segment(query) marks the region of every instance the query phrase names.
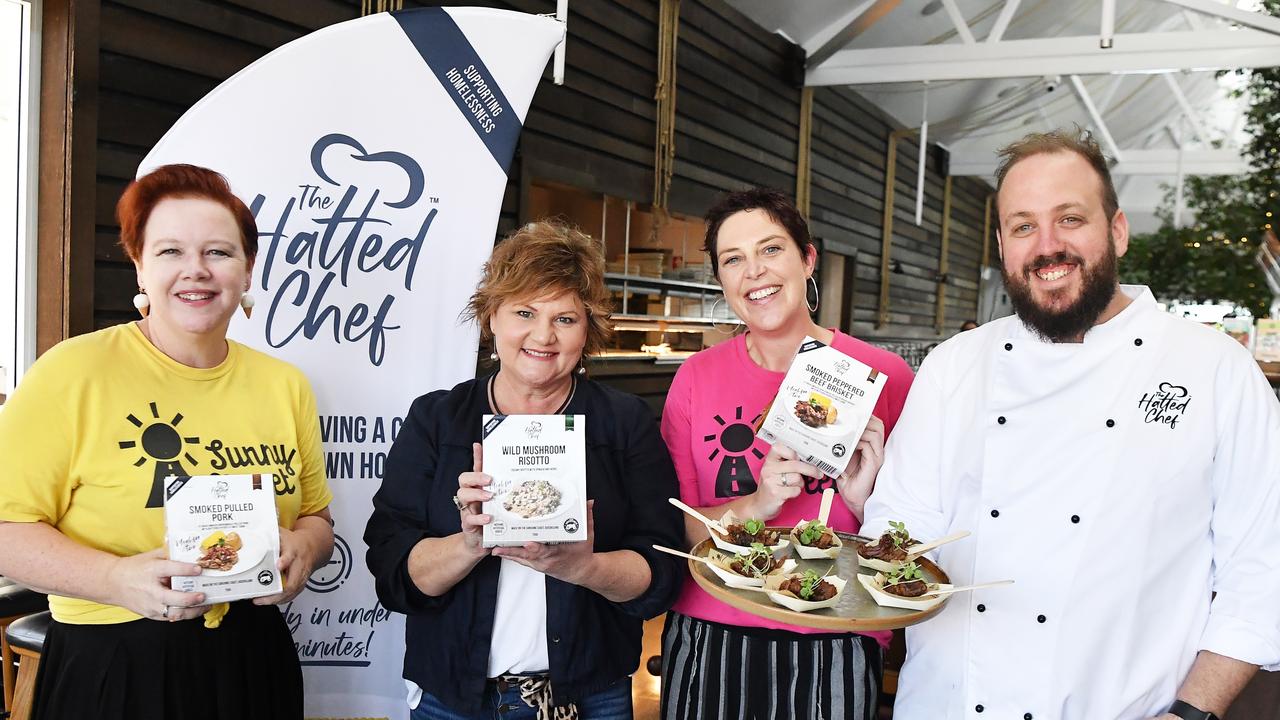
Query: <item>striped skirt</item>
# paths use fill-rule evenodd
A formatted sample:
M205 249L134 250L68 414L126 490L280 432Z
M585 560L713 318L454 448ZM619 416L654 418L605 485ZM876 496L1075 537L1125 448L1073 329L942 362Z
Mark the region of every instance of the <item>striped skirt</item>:
M855 634L800 634L777 630L724 625L671 612L667 617L663 635L663 661L661 711L662 720L874 720L877 716L878 696L882 673L882 651L875 639Z

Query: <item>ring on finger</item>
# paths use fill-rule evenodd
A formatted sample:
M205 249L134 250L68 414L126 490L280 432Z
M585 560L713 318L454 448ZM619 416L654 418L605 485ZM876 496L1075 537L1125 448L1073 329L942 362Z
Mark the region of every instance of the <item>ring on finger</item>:
M788 473L781 473L781 483L783 487L790 487L791 485L790 479L788 477Z
M161 615L162 615L162 618L168 619L169 615L170 606L166 605L163 608Z
M455 494L452 498L452 502L459 511L463 511L467 508L467 504L459 499L459 497Z

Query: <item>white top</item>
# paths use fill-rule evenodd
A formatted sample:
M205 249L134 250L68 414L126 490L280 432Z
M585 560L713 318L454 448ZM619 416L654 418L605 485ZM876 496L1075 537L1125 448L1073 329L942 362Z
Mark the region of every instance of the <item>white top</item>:
M550 669L547 647L545 574L514 561L501 558L494 623L486 676L492 678L506 674L545 673ZM405 679L408 706L412 709L417 707L422 697L422 690L415 682Z
M544 673L549 670L547 639L545 575L515 561L502 558L498 585L494 626L491 640L487 674L490 678L505 674Z
M1280 406L1248 351L1221 333L1161 312L1146 287L1121 287L1134 301L1114 319L1089 331L1081 344L1051 344L1038 339L1015 316L998 320L944 342L924 361L887 449L887 458L866 508L866 533L875 536L892 520L904 520L913 536L926 540L969 529L974 536L938 549L937 560L957 585L1012 578L1017 584L956 595L936 618L907 630L908 658L900 677L894 717L935 720L1031 717L1041 720L1147 719L1166 710L1200 649L1280 670Z

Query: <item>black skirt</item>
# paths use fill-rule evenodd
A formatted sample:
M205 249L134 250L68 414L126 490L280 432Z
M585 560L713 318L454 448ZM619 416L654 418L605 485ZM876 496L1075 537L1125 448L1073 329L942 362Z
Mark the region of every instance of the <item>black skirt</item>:
M286 720L303 718L303 692L301 668L290 633L278 608L241 601L234 603L218 629L206 629L202 618L172 623L145 619L111 625L75 625L53 622L46 637L36 684L33 719L54 720L91 717L104 720Z

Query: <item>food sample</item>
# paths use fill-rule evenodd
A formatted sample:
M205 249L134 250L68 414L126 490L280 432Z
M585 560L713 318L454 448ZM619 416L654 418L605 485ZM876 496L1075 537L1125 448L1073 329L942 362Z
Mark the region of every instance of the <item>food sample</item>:
M759 578L780 567L782 563L774 557L769 549L761 543L752 543L750 552L735 554L724 563L730 570L739 575L752 578Z
M516 487L508 496L503 504L504 509L525 519L550 515L556 511L560 505L562 494L553 484L546 480L526 480Z
M238 552L242 546L242 542L238 534L234 532L225 534L221 531L216 531L208 537L201 543L202 555L196 560L196 564L205 569L222 571L229 570L235 566L238 561Z
M891 571L909 559L910 546L917 543L913 540L902 522L890 521L891 529L880 537L876 542L862 544L857 547L860 565L883 571Z
M778 590L792 595L803 600L813 602L821 602L835 597L838 591L834 585L826 581L824 577L812 570L806 570L803 575L793 575L778 585Z
M790 538L801 558L810 560L826 558L835 559L840 554L843 544L840 538L833 530L817 520L800 520L790 533Z
M802 545L822 549L828 549L839 544L839 540L832 530L817 520L811 520L802 527L797 534L798 541Z
M808 570L803 573L783 574L766 579L764 586L771 601L797 612L808 612L825 608L832 608L838 604L846 583L844 579L834 575L822 575L812 570Z
M793 560L776 558L771 549L759 543L754 543L747 552L741 552L730 555L714 550L708 551L709 568L728 585L734 587L759 587L763 585L766 578L793 570L796 564Z
M914 562L908 562L891 573L878 573L874 575L859 574L858 579L878 605L911 610L929 610L944 602L947 596L935 594L939 591L951 589L952 585L931 583L925 578L919 565Z
M817 393L810 393L809 399L797 401L794 410L796 417L804 424L810 427L817 428L824 427L835 423L838 413L837 409L833 406L830 399Z
M745 547L749 547L757 543L768 546L777 545L781 533L775 530L768 529L763 521L751 519L738 523L733 523L726 526L727 534L722 537L729 543Z
M928 584L924 579L919 565L914 562L908 562L886 575L882 590L900 597L911 598L921 597L931 590Z
M749 552L754 544L761 544L776 556L785 556L790 542L781 530L767 527L763 520L737 518L731 509L718 520L719 526L727 532L723 532L708 525L710 537L718 549L728 554Z

